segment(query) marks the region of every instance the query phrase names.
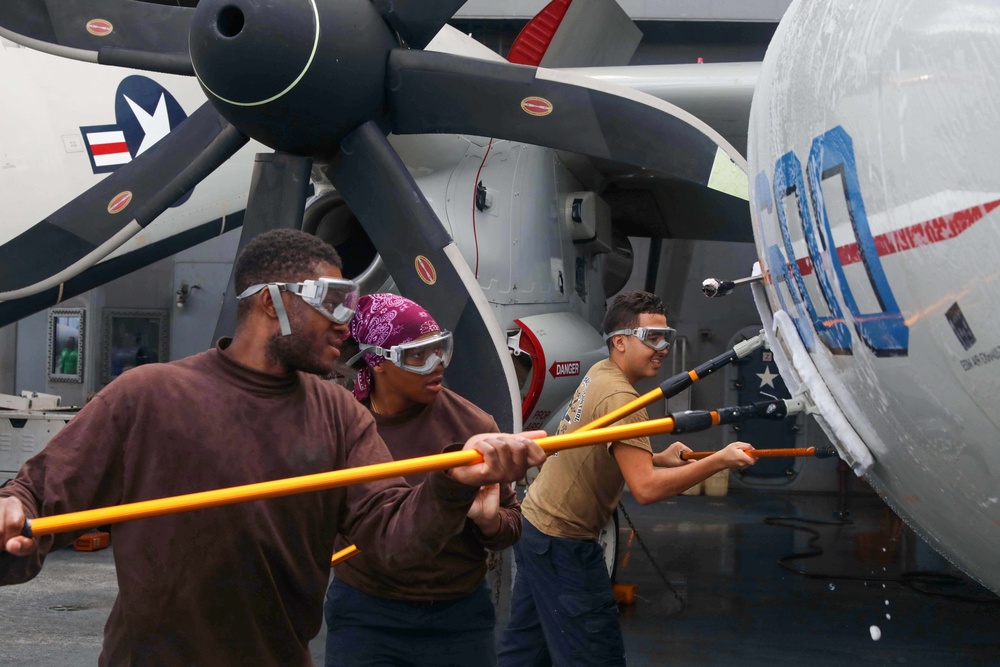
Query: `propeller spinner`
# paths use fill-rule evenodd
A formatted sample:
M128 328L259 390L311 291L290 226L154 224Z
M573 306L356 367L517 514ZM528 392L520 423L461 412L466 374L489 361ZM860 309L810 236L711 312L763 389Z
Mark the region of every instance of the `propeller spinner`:
M251 0L203 0L195 10L190 33L190 50L194 71L207 95L222 115L240 130L276 150L317 158L328 158L335 154L346 135L368 120L380 121L385 109L385 76L389 52L400 43L374 6L367 0L288 0L278 3Z

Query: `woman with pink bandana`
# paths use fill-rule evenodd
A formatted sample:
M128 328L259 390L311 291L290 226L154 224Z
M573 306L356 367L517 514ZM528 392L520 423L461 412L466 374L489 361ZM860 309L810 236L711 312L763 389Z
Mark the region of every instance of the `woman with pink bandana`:
M495 614L486 578L486 550L502 550L519 540L521 525L520 507L511 485L484 487L469 512L463 531L455 535L433 561L403 570L388 570L369 554L361 553L335 567L335 578L328 591L325 612L328 629L325 663L327 667L369 665L451 665L488 666L496 663L494 639ZM395 294L375 294L362 297L349 328L360 350L348 364L364 360L354 387L355 397L372 411L379 433L396 460L441 453L443 443L462 443L476 433L500 431L492 417L443 386L443 375L453 351L452 333L441 330L430 314L417 303ZM412 485L420 482L423 474L406 478ZM348 546L341 537L336 549Z

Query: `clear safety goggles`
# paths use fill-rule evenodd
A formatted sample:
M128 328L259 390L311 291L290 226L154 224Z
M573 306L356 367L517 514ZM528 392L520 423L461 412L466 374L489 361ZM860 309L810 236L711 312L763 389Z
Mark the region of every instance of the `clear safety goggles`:
M635 337L648 347L657 351L662 351L668 349L672 344L676 336L676 332L673 328L667 327L642 327L633 329L625 329L614 331L605 335L603 340L607 341L616 335L630 335Z
M238 301L250 297L265 288L269 289L285 336L290 332L286 315L278 292L283 291L298 295L310 306L336 324L346 324L350 322L357 308L360 292L358 284L351 280L340 278L322 277L315 280L308 280L297 283L278 283L258 284L249 287L237 297Z
M372 345L359 344L359 353L346 363L350 365L360 359L364 353L371 352L388 360L401 369L417 374L423 375L430 374L440 365L447 367L451 360L454 349L454 343L452 333L448 331L442 331L435 336L405 343L386 348Z

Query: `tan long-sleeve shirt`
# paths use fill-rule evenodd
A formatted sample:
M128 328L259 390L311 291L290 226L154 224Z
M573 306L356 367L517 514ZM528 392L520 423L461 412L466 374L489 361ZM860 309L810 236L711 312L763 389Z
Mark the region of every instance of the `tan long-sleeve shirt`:
M588 540L595 540L614 512L623 494L625 479L611 450L612 442L605 446L601 445L564 450L548 458L537 477L528 488L522 506L523 516L542 532L551 536ZM622 370L609 359L604 359L590 368L578 388L558 428L560 434L573 431L630 403L639 395ZM639 423L648 420L646 409L641 409L619 420L615 424ZM652 452L648 437L616 441Z

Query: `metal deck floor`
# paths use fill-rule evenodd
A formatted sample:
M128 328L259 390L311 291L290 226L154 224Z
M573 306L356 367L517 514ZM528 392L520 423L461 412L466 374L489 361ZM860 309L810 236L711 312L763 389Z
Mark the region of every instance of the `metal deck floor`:
M684 496L641 508L626 494L625 507L667 581L684 601L684 610L621 518L618 582L637 586L635 604L620 607L629 663L633 667L657 665L685 666L802 665L820 666L901 665L1000 665L1000 598L968 580L904 526L873 493L861 493L842 499L834 495L732 491L726 497ZM22 586L0 588L0 666L54 667L96 664L105 620L117 591L110 549L85 554L68 549L51 555L41 576ZM843 525L796 523L817 533L816 542L803 530L764 523L767 518L782 517L829 522L844 508L851 522ZM817 577L807 577L784 570L777 562L783 557L812 550L819 554L787 563ZM322 666L323 632L312 643L314 659ZM989 602L968 602L961 597L972 597Z
M622 520L617 582L636 584L638 597L634 605L621 607L629 665L723 666L744 665L802 665L840 667L847 665L1000 665L1000 598L967 578L922 541L872 492L841 498L836 495L736 492L724 497L679 497L659 505L640 507L627 497L624 505L666 579L684 601L684 611ZM781 558L810 553L815 555L785 560L786 566L811 575L796 574L778 565ZM846 508L848 524L839 518Z

